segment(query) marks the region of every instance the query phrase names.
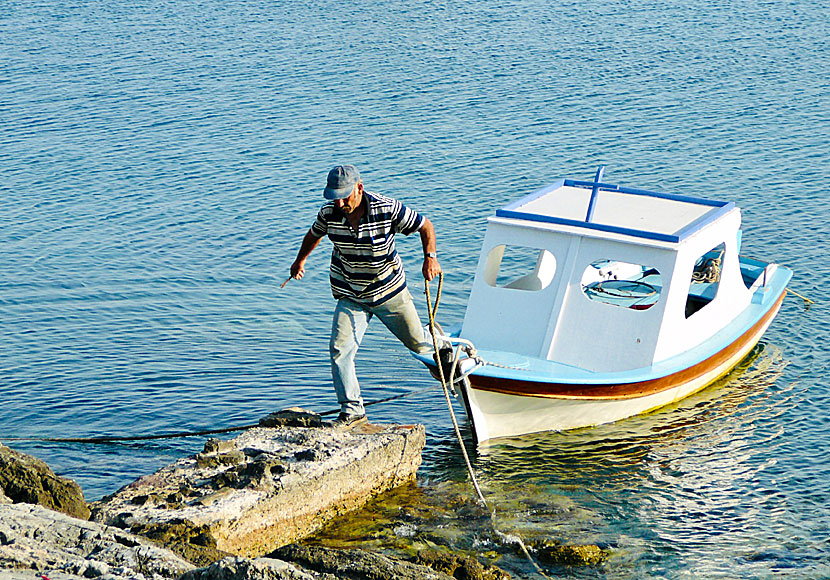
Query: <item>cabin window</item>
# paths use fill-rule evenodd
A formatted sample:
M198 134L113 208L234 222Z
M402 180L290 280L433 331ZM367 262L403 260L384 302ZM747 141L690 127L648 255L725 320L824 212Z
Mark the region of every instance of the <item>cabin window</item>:
M581 281L582 291L588 299L602 303L637 310L646 310L652 307L659 299L662 289L662 275L654 268L649 266L606 259L602 259L590 263L583 273Z
M546 249L509 245L495 246L489 253L485 270L485 281L492 286L519 290L536 291L546 288L553 281L556 265L556 261L553 254Z
M696 261L694 267L685 309L685 315L687 319L708 305L716 296L720 281L725 249L725 244L721 243L699 257Z

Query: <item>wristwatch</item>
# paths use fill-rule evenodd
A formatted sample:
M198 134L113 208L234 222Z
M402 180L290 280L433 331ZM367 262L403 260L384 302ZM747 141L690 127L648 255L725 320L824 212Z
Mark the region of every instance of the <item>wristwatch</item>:
M425 252L424 256L426 257L424 258L436 258L437 260L437 253L435 252Z

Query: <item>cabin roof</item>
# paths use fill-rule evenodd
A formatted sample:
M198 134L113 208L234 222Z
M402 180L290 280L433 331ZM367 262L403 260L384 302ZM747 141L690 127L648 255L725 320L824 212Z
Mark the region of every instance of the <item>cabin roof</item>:
M668 242L678 242L730 212L734 207L734 203L635 189L605 183L562 179L553 184L512 203L496 212L498 217L579 227L588 229Z

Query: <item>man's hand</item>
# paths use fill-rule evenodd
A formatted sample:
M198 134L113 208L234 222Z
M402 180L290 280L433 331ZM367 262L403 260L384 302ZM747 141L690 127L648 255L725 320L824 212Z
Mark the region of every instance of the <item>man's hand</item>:
M296 279L301 279L304 275L304 267L308 256L317 246L322 238L316 237L310 229L304 237L299 251L297 257L290 267L290 277Z
M290 272L291 278L297 279L301 279L304 275L304 271L305 259L296 259L292 264L290 268Z
M425 257L422 269L423 276L428 281L432 281L442 270L436 257L436 238L434 228L429 219L425 217L419 231Z
M442 270L438 262L437 258L431 257L426 257L423 264L422 271L424 278L428 281L432 281Z

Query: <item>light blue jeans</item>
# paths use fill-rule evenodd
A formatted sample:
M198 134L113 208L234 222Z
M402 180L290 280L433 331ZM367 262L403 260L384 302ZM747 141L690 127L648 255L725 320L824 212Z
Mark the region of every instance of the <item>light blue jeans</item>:
M334 314L330 344L330 349L333 383L335 391L343 413L361 415L365 413L355 369L354 360L368 324L373 316L377 316L390 331L410 350L417 353L431 352L432 348L426 337L411 295L406 287L402 292L378 306L370 307L347 298L339 299Z

